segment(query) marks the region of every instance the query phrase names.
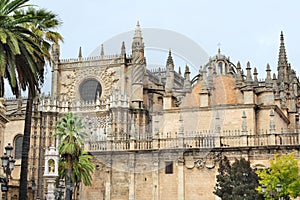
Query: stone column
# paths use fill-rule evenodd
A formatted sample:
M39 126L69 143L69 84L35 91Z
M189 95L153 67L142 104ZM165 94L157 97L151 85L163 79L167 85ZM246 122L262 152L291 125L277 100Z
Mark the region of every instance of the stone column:
M112 157L108 158L110 159L107 165L106 170L106 176L105 191L105 200L110 200L111 198L110 193L111 195L111 184L112 168Z
M153 152L153 156L152 158L153 160L152 171L153 188L152 195L153 193L152 198L154 200L159 200L159 153L157 152Z
M129 155L129 168L128 172L130 177L129 184L129 200L134 200L135 198L135 154L133 153Z
M184 173L184 167L183 162L177 162L178 176L178 200L184 200L185 198L184 187L185 189Z

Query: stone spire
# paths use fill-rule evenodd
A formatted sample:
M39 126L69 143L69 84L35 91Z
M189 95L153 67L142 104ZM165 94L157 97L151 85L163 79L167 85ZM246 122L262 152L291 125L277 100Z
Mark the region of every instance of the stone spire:
M168 67L172 67L173 70L174 68L174 64L171 51L170 49L169 52L166 65Z
M134 39L137 38L142 38L141 28L140 27L139 21L137 21L135 32Z
M121 55L125 55L126 53L125 42L123 40L121 48Z
M186 65L185 71L184 74L184 88L186 92L191 92L191 86L190 75L190 71L188 66Z
M178 73L181 75L181 67L179 65Z
M236 78L236 85L237 87L242 86L243 78L242 77L241 70L241 66L239 61L238 61L236 69L237 69Z
M171 54L171 50L169 50L169 52L166 64L166 83L165 88L167 93L171 93L172 90L174 85L174 64L173 59Z
M186 65L185 71L184 75L185 79L190 81L190 71L188 66Z
M246 77L246 81L245 81L247 86L252 86L253 84L253 80L251 74L251 70L250 63L248 60L247 64L247 68L246 69L247 73Z
M144 46L142 34L139 22L138 20L136 27L135 32L132 43L132 53L133 63L139 62L137 63L143 63L144 61Z
M104 55L104 47L102 43L101 45L101 51L100 54L102 58Z
M254 85L255 86L259 86L258 78L258 74L257 69L255 66L253 74L254 78L253 86Z
M80 46L79 50L78 59L81 60L82 60L82 48Z
M266 73L267 71L267 76L265 80L265 86L268 88L272 88L273 84L271 76L271 71L270 66L271 65L267 64Z
M287 73L288 64L286 52L285 47L283 32L281 30L280 41L279 57L278 60L278 69L277 67L278 73L278 81L280 82L284 81L285 77Z

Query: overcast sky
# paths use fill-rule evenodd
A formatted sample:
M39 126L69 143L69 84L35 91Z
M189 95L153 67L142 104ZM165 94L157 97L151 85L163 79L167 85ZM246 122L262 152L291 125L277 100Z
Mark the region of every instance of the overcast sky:
M297 70L299 76L300 62L300 46L300 30L299 26L300 14L299 10L300 6L299 1L260 0L244 1L238 1L228 0L224 1L210 0L205 1L199 0L188 0L184 1L180 0L153 0L149 1L133 0L109 0L105 1L93 0L80 1L78 0L33 0L30 2L52 11L58 14L63 23L58 31L64 36L65 42L61 46L61 58L72 58L77 57L79 47L82 47L84 57L88 56L97 47L114 36L134 29L138 19L142 28L167 29L184 35L195 42L205 50L209 56L216 55L219 43L222 52L231 58L233 64L240 60L243 67L250 60L251 66L259 68L259 72L264 72L266 64L270 63L273 72L277 67L277 62L279 47L279 39L281 29L284 33L288 59L293 68ZM127 44L127 48L130 48L131 44ZM164 64L165 60L161 62Z

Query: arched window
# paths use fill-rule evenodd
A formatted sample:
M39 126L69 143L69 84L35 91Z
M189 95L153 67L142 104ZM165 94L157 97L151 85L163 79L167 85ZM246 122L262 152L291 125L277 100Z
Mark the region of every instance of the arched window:
M15 159L21 159L22 153L22 149L23 137L22 135L18 135L17 137L16 135L14 147L15 151Z
M87 79L80 84L79 90L81 98L85 101L96 101L97 97L101 96L102 90L102 88L100 84L96 79L92 78L88 79Z
M55 171L55 161L52 159L51 158L48 162L48 172L50 173L54 173Z
M222 62L219 62L218 65L219 70L219 74L222 75L223 73L223 66Z

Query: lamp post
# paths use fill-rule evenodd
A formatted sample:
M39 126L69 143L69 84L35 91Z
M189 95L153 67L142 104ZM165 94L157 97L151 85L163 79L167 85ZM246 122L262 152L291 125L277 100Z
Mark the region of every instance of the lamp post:
M68 182L67 180L66 187L66 200L72 200L72 197L73 185L70 179Z
M5 148L5 152L6 151L2 157L1 156L3 170L5 174L5 178L1 178L1 183L2 181L1 187L1 189L4 193L5 191L5 200L9 199L8 198L8 184L11 173L14 168L15 161L12 156L12 152L13 148L9 142L8 144Z
M31 180L32 186L32 198L35 199L37 199L35 197L35 193L37 189L36 183L35 183L34 179Z
M272 184L270 184L270 188L269 195L272 199L275 198L276 194L281 192L281 190L282 188L280 184L277 184L276 187L276 191L273 191L272 186ZM262 185L261 188L262 188L262 192L265 193L266 193L266 188L268 188L264 185ZM281 199L280 196L279 199Z

